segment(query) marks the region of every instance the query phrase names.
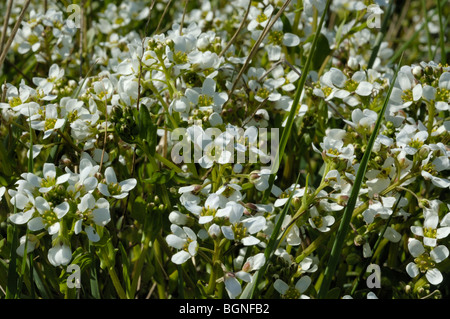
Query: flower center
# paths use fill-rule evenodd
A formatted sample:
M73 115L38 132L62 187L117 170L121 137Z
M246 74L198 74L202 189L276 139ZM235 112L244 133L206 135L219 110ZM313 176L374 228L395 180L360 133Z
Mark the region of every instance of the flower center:
M268 43L271 44L281 46L281 45L283 41L283 32L281 31L273 31L269 34L268 39Z
M53 129L55 125L57 120L54 118L50 118L45 120L44 129L45 131Z
M423 229L424 237L432 238L436 238L437 232L437 230L433 228L429 227Z
M198 105L202 107L209 106L213 104L213 98L210 96L203 94L199 96L198 101Z
M256 95L261 98L264 99L268 98L270 94L270 91L266 88L260 88L257 92L257 94Z
M329 155L339 156L340 154L340 153L337 149L329 148L327 152Z
M261 23L267 20L269 18L263 13L261 13L261 14L257 16L256 21L259 23Z
M188 58L186 53L181 51L176 51L173 57L175 63L178 64L184 64L188 62Z
M21 97L13 97L9 99L9 104L12 108L18 106L22 104L22 102L20 98Z
M424 143L424 142L420 140L417 137L416 139L412 139L410 143L409 142L409 146L411 146L413 148L419 149Z
M412 90L408 89L403 91L403 95L401 96L402 98L405 102L409 102L413 101L413 95Z
M443 88L438 88L436 91L436 101L441 101L448 102L450 99L450 90Z
M312 218L312 220L314 224L317 228L321 228L323 225L323 220L321 216L316 216Z
M432 163L429 163L425 164L422 168L422 170L427 172L434 176L434 175L438 174L437 173L435 169L435 165L432 164Z
M118 195L122 193L121 188L121 186L117 183L111 183L109 184L108 185L108 190L111 195Z
M282 297L284 299L299 299L301 294L300 293L296 288L292 287L290 287Z
M58 222L58 218L56 214L52 211L46 211L41 215L42 219L45 226L48 227Z
M431 258L428 254L429 253L425 253L415 258L414 261L418 267L420 271L420 272L424 273L430 269L435 267L435 262L433 262Z
M350 92L354 92L357 88L359 84L355 80L351 79L347 80L345 85L345 89Z
M232 225L232 229L234 233L235 239L237 241L239 241L246 237L247 232L247 228L241 223L236 224Z

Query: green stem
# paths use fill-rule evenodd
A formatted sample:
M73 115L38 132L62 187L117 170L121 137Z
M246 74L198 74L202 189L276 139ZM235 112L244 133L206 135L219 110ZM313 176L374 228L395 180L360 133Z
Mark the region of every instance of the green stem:
M138 260L135 265L133 272L133 277L131 286L130 291L130 299L134 299L134 297L137 292L137 288L138 280L140 276L148 250L150 242L150 237L146 236L143 242L143 247L138 259Z
M108 271L116 291L120 299L127 299L125 291L122 286L115 270L113 267L109 267Z
M208 285L206 292L207 295L213 295L216 287L216 282L218 274L220 270L221 250L221 246L218 239L214 239L214 253L211 266L211 272Z

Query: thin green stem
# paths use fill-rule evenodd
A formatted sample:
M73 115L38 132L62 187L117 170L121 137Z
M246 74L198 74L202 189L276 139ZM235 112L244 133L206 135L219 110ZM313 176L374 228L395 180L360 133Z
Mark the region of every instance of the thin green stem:
M440 40L441 58L441 63L444 67L446 64L446 59L445 40L445 30L443 25L443 21L441 4L439 0L436 0L438 13L439 19L439 23L440 31L439 36Z

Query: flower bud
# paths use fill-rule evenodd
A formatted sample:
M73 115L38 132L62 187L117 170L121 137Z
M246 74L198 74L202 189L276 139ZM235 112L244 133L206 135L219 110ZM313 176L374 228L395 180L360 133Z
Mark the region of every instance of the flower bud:
M178 225L186 225L188 218L186 215L178 211L172 211L169 215L169 219L171 223Z
M357 71L359 68L359 64L356 58L352 56L352 57L349 58L347 64L349 68L355 71Z
M423 75L423 71L421 67L419 66L415 66L412 70L412 74L417 78L419 78Z
M214 239L220 236L221 232L220 227L216 224L214 224L209 227L208 232L211 237L212 238Z

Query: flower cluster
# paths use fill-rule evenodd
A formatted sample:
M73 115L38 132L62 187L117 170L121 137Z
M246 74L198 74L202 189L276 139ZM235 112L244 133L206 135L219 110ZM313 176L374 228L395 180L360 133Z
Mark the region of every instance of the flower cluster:
M374 260L411 277L411 281L396 278L399 287L416 285L414 290L398 288L376 294L358 290L359 296L423 297L423 281L439 289L448 270L439 266L449 255L450 205L444 194L450 186L449 131L450 69L440 51L442 63L424 62L432 48L423 35L418 38L418 61L408 58L397 71L394 67L396 51L388 41L380 42L379 31L368 27L366 14L389 14L388 1L364 1L337 1L309 0L298 2L232 0L217 8L208 0L182 5L163 0L151 3L135 0L82 7L86 18L79 25L55 4L42 5L32 4L9 49L0 93L0 200L10 209L3 215L14 225L24 225L16 251L19 256L44 251L50 264L61 270L72 262L82 264L82 255L107 270L119 297L134 297L140 284L153 280L159 297L246 298L250 290L268 298L316 298L334 238L361 168L365 171L344 243L336 281L343 298L353 298L354 273L362 277L364 262ZM429 41L439 33L438 13L433 10L422 21L427 24ZM123 270L124 287L117 281L116 262ZM322 28L319 21L323 13L331 25ZM367 151L372 151L366 165L362 160ZM19 72L17 79L9 68L12 64ZM376 137L372 150L367 149L372 136ZM171 278L166 286L160 278ZM7 35L14 31L9 23Z

